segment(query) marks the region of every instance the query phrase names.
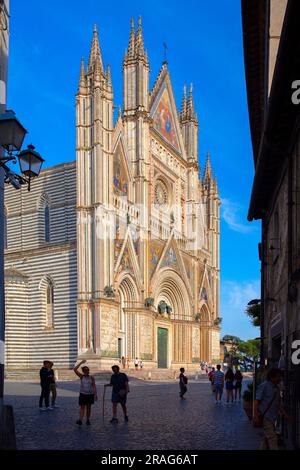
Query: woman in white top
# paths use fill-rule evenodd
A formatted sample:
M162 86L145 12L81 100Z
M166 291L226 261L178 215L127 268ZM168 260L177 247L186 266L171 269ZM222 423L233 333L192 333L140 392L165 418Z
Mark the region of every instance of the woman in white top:
M81 383L80 388L79 402L80 410L79 418L75 423L82 426L82 421L85 414L86 414L86 424L90 425L91 406L97 398L97 391L94 377L89 375L89 368L86 366L82 367L82 373L78 372L79 367L87 361L83 360L73 369L75 373L80 379Z

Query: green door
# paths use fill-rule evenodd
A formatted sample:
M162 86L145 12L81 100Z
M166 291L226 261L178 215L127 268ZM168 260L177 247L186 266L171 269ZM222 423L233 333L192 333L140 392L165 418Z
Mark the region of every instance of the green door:
M168 366L167 360L168 354L168 330L164 328L158 328L158 342L157 340L158 348L158 368L167 368Z

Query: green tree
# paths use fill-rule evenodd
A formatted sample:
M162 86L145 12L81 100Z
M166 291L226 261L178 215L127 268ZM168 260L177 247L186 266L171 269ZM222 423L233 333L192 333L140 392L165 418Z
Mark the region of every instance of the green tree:
M233 362L237 362L241 364L248 365L253 365L253 363L259 359L260 351L260 339L251 339L246 341L242 341L237 345L232 348L229 353Z
M230 335L225 335L222 340L225 342L227 342L237 344L241 343L242 341L239 337Z
M248 317L250 317L252 325L256 327L258 327L260 326L261 318L261 304L259 303L258 303L251 305L247 305L245 312Z

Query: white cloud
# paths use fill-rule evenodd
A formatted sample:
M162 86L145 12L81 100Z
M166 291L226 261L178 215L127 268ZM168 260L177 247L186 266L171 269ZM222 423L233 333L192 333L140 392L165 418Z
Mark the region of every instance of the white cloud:
M254 230L256 228L252 225L247 225L239 222L241 207L238 203L233 202L228 199L221 199L221 214L223 219L227 224L231 230L241 233L248 233Z
M220 316L223 318L222 325L222 335L227 334L234 335L246 339L257 337L259 336L259 329L251 325L250 319L245 313L245 309L249 301L256 298L260 298L260 280L252 280L248 281L225 281L221 282L221 312Z

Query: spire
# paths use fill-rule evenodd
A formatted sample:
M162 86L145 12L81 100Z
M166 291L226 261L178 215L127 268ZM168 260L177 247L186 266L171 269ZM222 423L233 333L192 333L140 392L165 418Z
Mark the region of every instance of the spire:
M193 85L191 82L190 88L188 100L187 105L187 114L190 119L197 120L197 117L194 108L193 90Z
M135 31L134 20L135 19L131 18L131 28L129 40L128 49L128 53L127 57L129 58L133 58L134 57L135 43Z
M204 177L204 182L211 181L212 177L212 171L210 159L210 152L207 152L207 157L205 166Z
M96 60L97 56L99 58L99 62L101 70L102 72L103 68L103 65L99 40L98 35L97 27L95 23L94 28L94 30L92 44L90 52L89 61L88 67L89 71L92 71L94 67Z
M180 118L183 120L186 116L187 110L187 104L186 89L186 85L184 85L183 92L183 96L181 108L180 114Z
M142 17L140 16L138 20L138 27L135 39L135 55L138 56L140 55L143 56L145 52L144 51L144 44L142 30Z
M85 71L84 59L82 56L81 63L80 72L79 87L84 87L86 86Z

